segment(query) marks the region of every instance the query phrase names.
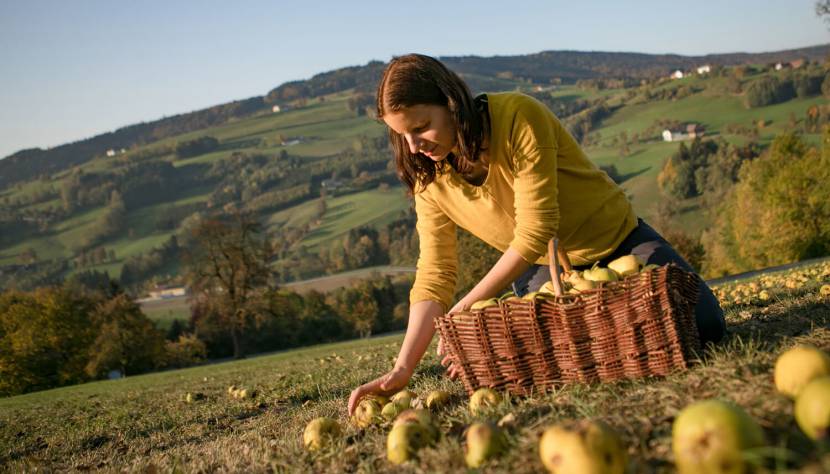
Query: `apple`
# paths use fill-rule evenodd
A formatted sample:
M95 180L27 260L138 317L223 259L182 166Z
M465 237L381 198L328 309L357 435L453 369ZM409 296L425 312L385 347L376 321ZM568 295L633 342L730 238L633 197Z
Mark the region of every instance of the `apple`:
M672 429L672 447L678 472L682 474L709 473L741 473L745 471L745 458L744 451L764 445L763 433L756 421L740 408L730 403L718 400L704 400L690 405L683 409L675 419Z
M468 429L466 435L465 461L468 467L473 468L477 468L484 464L487 460L497 456L504 452L507 446L507 441L502 429L491 423L482 423L478 422L471 425Z
M230 385L227 390L227 392L229 395L233 395L233 392L237 390L237 387L234 385Z
M417 423L402 423L404 424L394 425L387 438L387 459L392 463L398 465L403 463L415 457L418 450L430 444L428 431L425 427Z
M641 273L647 272L651 271L660 267L659 265L655 264L647 264L646 266L645 264L641 270Z
M617 275L614 271L607 268L600 267L597 261L592 268L583 272L583 277L585 280L598 281L616 281L619 279Z
M494 406L498 404L502 401L502 397L500 393L490 388L483 387L476 390L470 398L469 406L472 413L477 414L483 412L486 408Z
M526 294L521 298L527 301L533 301L536 297L540 295L540 293L538 292L530 292Z
M440 390L436 390L429 393L426 399L425 403L427 408L431 410L439 409L443 407L448 403L450 399L450 395L448 392Z
M430 442L437 441L440 436L440 431L435 420L430 411L423 409L408 409L399 414L393 423L393 427L404 424L413 423L423 426L427 431Z
M476 310L483 309L489 307L498 305L498 298L489 298L491 299L481 300L474 303L470 306L470 310Z
M625 470L627 459L626 452L619 437L610 427L599 421L582 420L578 422L566 425L558 425L547 428L540 439L539 446L539 453L542 462L549 472L556 474L581 473L593 473L622 474Z
M830 357L818 348L805 345L800 345L792 348L780 355L776 362L774 370L774 378L776 389L781 393L791 398L795 398L803 387L812 379L821 376L830 375Z
M354 415L352 417L352 423L359 428L366 428L374 424L376 424L381 420L382 407L376 398L363 398L355 409Z
M314 451L322 448L328 445L335 438L339 437L341 433L341 429L340 425L336 420L326 417L320 417L312 420L308 423L303 433L303 442L307 450Z
M804 433L813 440L827 440L830 436L830 376L821 376L812 380L803 387L796 399L794 409L796 421Z
M625 255L614 260L606 266L622 277L638 273L641 267L644 263L641 258L635 255Z
M597 288L598 284L595 281L583 279L579 279L572 283L573 285L573 289L579 292L585 291Z
M555 289L552 282L553 281L549 281L542 285L538 291L538 293L543 294L555 295Z
M821 297L830 297L830 285L826 284L825 284L820 287L819 293Z
M409 390L405 389L398 392L391 397L390 401L398 405L401 409L401 411L410 408L412 400L416 398L417 394Z
M192 403L195 401L203 400L205 397L204 393L198 392L192 393L188 392L186 395L185 399L186 403Z
M400 405L394 402L390 402L383 406L381 413L382 417L387 420L393 420L398 416L400 412L404 410Z

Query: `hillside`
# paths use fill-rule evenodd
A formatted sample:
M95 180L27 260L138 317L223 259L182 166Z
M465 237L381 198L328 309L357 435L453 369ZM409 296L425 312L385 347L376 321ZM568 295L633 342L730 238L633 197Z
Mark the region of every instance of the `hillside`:
M105 154L108 149L132 149L163 139L268 112L273 105L286 105L352 89L372 93L384 65L381 61L371 61L364 66L347 67L318 74L307 80L289 82L274 88L265 95L235 101L150 122L123 127L112 132L45 150L39 148L22 150L0 160L0 188L19 182L64 170ZM830 44L812 47L765 53L742 53L693 56L565 51L547 51L528 55L485 57L468 56L439 58L467 79L474 90L499 90L512 88L515 84L512 79L546 84L553 80L567 84L583 79L610 78L651 78L663 76L676 69L689 69L701 64L721 65L760 64L798 60L823 61L830 52Z
M105 271L138 292L150 282L176 279L180 250L187 242L189 229L207 212L241 206L260 216L281 246L280 261L275 263L285 281L308 278L331 272L334 244L359 228L372 227L382 232L411 225L408 201L391 168L384 128L366 115L366 82L382 65L372 62L364 68L348 68L276 88L265 102L248 102L218 107L167 122L137 126L135 136L158 136L110 157L98 151L92 159L66 160L74 166L60 171L26 153L0 161L0 168L24 161L32 167L34 179L22 179L0 188L0 285L27 288L86 271ZM628 193L638 214L652 220L662 199L656 180L665 159L678 149L678 143L662 141L661 132L668 123L696 123L705 128L705 135L741 145L753 139L762 147L784 130L798 130L809 144L819 144L818 129L807 129L807 109L826 106L826 99L815 89L773 104L747 108L745 90L764 78L810 77L823 80L827 72L814 62L796 70L775 71L767 67L726 67L707 75L670 80L664 74L675 67L732 61L762 62L785 58L816 58L830 49L824 46L765 55L711 56L696 58L603 53L551 52L512 58L443 58L465 76L477 90L524 90L546 103L582 142L591 160L612 170ZM675 218L681 229L693 234L708 226L710 218L699 205L699 199L690 199ZM293 98L278 114L260 105ZM573 70L578 83L567 83L554 66ZM631 81L631 77L654 74L662 67L663 77ZM606 69L626 76L619 79L589 71ZM378 261L366 265L413 263Z
M827 262L782 273L763 275L741 284L715 287L724 307L730 331L729 339L704 351L688 370L664 377L639 379L611 383L571 384L546 392L502 402L481 415L471 415L463 385L446 378L432 344L407 387L422 397L433 390L447 390L452 396L446 408L434 412L442 436L435 446L421 450L417 459L403 466L393 466L385 457L389 422L363 429L350 425L345 405L351 390L389 370L403 338L397 335L317 346L244 360L98 382L0 399L0 471L16 472L34 470L168 471L321 472L469 472L464 463L465 429L475 421L508 419L503 424L509 442L507 451L483 468L484 472L542 473L538 439L547 426L585 418L602 420L618 433L628 457L627 473L675 473L671 425L683 408L700 400L722 399L741 407L764 430L764 448L751 451L750 464L762 466L761 472L826 472L830 466L826 450L800 432L793 415L793 402L775 390L772 373L778 355L796 344L808 344L830 351L830 307L818 287L830 281L830 269ZM309 421L321 415L336 419L344 428L331 447L311 454L302 447L302 431ZM249 389L250 399L235 399L227 393L230 385ZM188 393L202 395L190 404L185 401Z

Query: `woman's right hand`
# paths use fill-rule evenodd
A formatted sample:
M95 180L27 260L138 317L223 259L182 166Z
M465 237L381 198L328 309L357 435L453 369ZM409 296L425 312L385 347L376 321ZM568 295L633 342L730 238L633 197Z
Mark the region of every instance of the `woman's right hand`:
M362 385L352 391L348 403L348 412L351 417L354 413L355 409L363 397L374 394L384 396L388 396L398 392L406 386L411 378L412 372L402 367L396 367L386 374L372 381Z

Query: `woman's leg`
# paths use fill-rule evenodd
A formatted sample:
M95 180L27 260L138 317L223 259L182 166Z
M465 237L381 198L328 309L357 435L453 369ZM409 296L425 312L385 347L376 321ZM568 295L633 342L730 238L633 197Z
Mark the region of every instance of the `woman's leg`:
M618 247L612 254L600 261L600 266L605 266L615 259L628 254L637 255L648 264L664 265L672 262L691 273L695 271L671 246L661 235L641 219L638 219L638 226ZM726 330L723 312L718 301L704 280L700 277L699 284L699 295L697 304L695 308L695 318L702 343L720 341L725 334Z

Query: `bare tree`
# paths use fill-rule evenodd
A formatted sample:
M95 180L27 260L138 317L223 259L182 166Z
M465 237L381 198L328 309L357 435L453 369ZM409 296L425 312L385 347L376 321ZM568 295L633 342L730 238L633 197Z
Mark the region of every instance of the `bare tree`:
M267 297L270 290L274 289L275 278L269 264L274 255L272 246L259 223L250 215L236 210L233 214L204 220L193 231L193 244L186 254L185 260L187 268L186 272L192 293L191 299L202 309L215 314L221 325L229 331L233 343L234 357L239 358L243 356L242 338L244 331L251 327L259 326L268 310Z

